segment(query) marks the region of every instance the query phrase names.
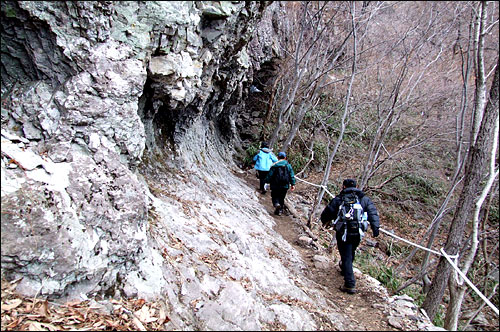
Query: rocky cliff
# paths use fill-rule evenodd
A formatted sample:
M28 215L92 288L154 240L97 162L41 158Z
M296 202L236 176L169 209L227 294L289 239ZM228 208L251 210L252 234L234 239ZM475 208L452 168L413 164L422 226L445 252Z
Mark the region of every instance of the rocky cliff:
M165 300L170 320L165 329L255 330L268 329L279 324L289 330L313 330L325 327L344 329L349 324L300 272L305 266L299 254L273 230L274 221L259 203L254 191L238 177L234 157L241 145L243 128L251 136L251 106L247 105L254 76L280 53L273 43L272 17L279 5L271 2L211 1L192 2L80 1L2 1L2 22L1 205L2 276L10 280L21 279L16 290L30 296L38 295L54 299L128 297Z

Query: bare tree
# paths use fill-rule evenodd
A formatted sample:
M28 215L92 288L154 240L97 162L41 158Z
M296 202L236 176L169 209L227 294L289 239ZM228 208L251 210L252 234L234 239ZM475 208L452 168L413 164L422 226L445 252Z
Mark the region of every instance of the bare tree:
M278 113L277 122L269 141L270 146L274 146L278 140L278 135L284 124L287 121L297 93L303 78L307 71L307 67L312 54L313 48L303 45L307 36L306 34L311 28L311 22L308 14L309 2L303 2L303 8L301 17L298 21L300 24L296 42L291 41L292 46L291 50L285 50L289 54L293 64L288 73L289 78L285 83ZM290 29L282 32L286 35L286 38L290 38L289 34L294 30ZM306 50L304 54L304 49Z
M462 42L460 24L458 24L458 33L456 42L453 47L455 54L460 54L462 63L462 93L459 111L456 118L456 163L455 170L450 182L450 188L435 215L427 231L422 237L421 243L427 240L427 247L431 249L438 233L442 218L451 210L448 206L452 200L452 195L463 179L462 171L465 160L463 156L464 142L466 127L465 121L467 113L468 107L469 94L468 94L471 69L476 71L482 68L484 71L484 66L478 66L472 67L472 63L475 58L477 62L484 63L484 59L478 59L477 54L481 55L485 52L476 52L474 48L481 44L484 45L484 41L481 43L476 42L478 38L474 37L478 28L477 22L484 21L484 17L477 16L477 8L473 8L472 13L473 13L469 26L469 35L465 40L466 44L465 51ZM395 271L396 275L408 264L417 252L415 247L405 259L403 264L402 262ZM424 294L428 292L431 282L428 276L427 272L420 274L422 278ZM430 252L425 252L421 265L421 271L429 271L428 265L430 262ZM458 7L460 10L455 11L457 18L467 11L468 6ZM417 278L413 278L411 283L406 283L405 287L417 280ZM485 75L483 74L476 75L484 79ZM491 27L481 29L486 31L492 27ZM400 292L403 288L398 289Z
M473 41L474 27L478 19L474 14L469 25L469 36L467 40L467 47L464 51L460 39L460 24L455 46L459 48L462 66L462 93L460 103L460 108L456 118L456 147L455 170L450 182L450 188L446 196L431 223L431 232L429 237L426 233L427 243L427 248L431 248L436 238L441 221L445 214L446 209L456 188L463 178L462 173L465 160L462 153L464 145L465 126L464 124L468 108L468 92L469 82L473 57L471 53L473 53L476 45ZM422 280L424 293L428 292L431 282L428 274L423 274ZM426 252L421 264L422 270L426 270L429 263L430 253Z
M367 71L366 76L376 77L376 81L372 85L378 86L378 96L367 96L373 100L372 104L376 111L374 135L364 161L359 183L360 189L366 189L371 178L387 162L393 159L398 155L417 147L429 139L429 133L422 129L429 127L428 117L423 116L421 123L415 126L413 130L408 132L400 141L408 141L393 152L389 151L385 147L386 138L397 128L399 122L403 121L405 113L409 113L426 98L430 104L433 94L422 94L422 85L428 81L430 77L429 72L437 70L435 66L443 54L444 40L450 27L449 22L444 23L439 14L439 4L434 3L429 6L424 6L419 14L404 31L397 32L394 40L388 40L391 44L381 45L378 49L385 47L386 52L378 52L382 55L373 71ZM374 89L365 89L368 93ZM421 64L427 58L427 63ZM441 98L436 94L434 98ZM414 63L419 63L418 67Z
M479 128L476 140L470 147L465 168L465 175L463 188L459 198L460 204L455 211L444 250L448 255L457 255L462 246L465 226L470 218L472 209L485 169L485 164L489 157L487 151L490 151L491 142L494 133L495 123L499 113L498 109L499 87L499 61L497 57L497 63L488 101ZM451 269L451 267L443 256L438 263L437 270L428 293L422 305L431 319L434 318L438 307L441 302L448 280Z
M342 141L350 106L349 103L351 95L353 82L356 74L357 52L357 30L355 16L355 2L352 2L351 11L351 20L353 35L353 54L351 74L349 84L347 88L343 111L341 119L340 132L336 139L336 143L331 153L328 148L328 159L319 191L316 199L314 203L308 219L307 225L310 229L317 208L321 202L325 191L325 187L328 181L333 160L340 145Z
M289 56L284 62L286 63L286 73L280 81L282 94L272 96L279 101L280 105L277 112L277 121L269 140L270 145L275 145L279 140L279 134L292 116L293 122L281 149L286 151L294 138L307 112L312 109L319 99L318 95L326 85L332 84L329 73L336 69L339 61L352 34L350 30L344 31L340 42L336 43L335 40L339 40L339 31L336 21L343 22L341 15L346 11L344 2L311 2L306 1L300 2L302 6L300 19L296 20L300 24L294 27L290 27L284 32L288 47L285 51Z
M309 73L305 82L305 86L301 95L301 99L299 102L299 111L297 112L288 135L283 144L283 150L286 151L292 142L303 120L306 113L314 108L320 100L320 94L330 85L335 83L344 81L344 78L336 79L332 80L328 74L338 67L338 63L339 58L345 51L348 40L355 32L352 28L339 46L337 46L333 58L330 56L331 52L330 49L334 36L332 35L333 31L327 31L326 28L330 26L329 21L323 28L322 33L315 39L316 57L316 61L310 66ZM376 9L367 11L365 6L364 16L365 32L369 22ZM353 16L355 21L361 20L361 17L356 17L357 14L354 11ZM354 4L350 3L351 11L355 10ZM317 30L319 30L321 24L318 24ZM358 40L361 36L357 36ZM347 59L353 61L355 60Z
M490 155L490 161L489 176L486 184L479 198L476 202L472 222L472 233L470 237L472 243L468 253L463 262L462 272L465 276L471 267L477 252L479 241L478 237L480 213L483 204L495 180L498 176L498 169L495 164L498 142L499 119L498 114L495 123L495 128L493 131L493 146ZM454 277L449 279L450 300L445 319L445 329L453 331L457 329L459 316L466 289L466 285L461 280L460 284Z

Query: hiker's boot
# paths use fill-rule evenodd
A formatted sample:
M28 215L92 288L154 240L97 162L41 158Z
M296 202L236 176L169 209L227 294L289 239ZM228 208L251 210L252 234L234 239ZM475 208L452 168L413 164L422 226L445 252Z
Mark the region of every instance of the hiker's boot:
M344 285L339 288L342 292L345 292L349 294L355 294L356 292L356 291L355 287L348 287Z
M290 212L286 206L282 209L282 214L286 216L290 216Z
M279 216L280 214L281 216L281 207L278 203L275 207L275 209L274 214Z

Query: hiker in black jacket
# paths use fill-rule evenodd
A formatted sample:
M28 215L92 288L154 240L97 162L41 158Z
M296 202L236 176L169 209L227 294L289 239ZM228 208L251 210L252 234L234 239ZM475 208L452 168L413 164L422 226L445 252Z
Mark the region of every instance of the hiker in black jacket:
M293 169L286 159L286 152L278 152L278 161L272 165L268 174L265 179L265 184L270 183L271 195L272 202L275 209L274 214L279 216L283 213L284 207L284 203L287 192L290 187L292 192L295 188L296 181Z
M341 205L343 196L353 193L358 197L360 206L367 215L367 219L370 224L374 238L379 235L379 218L377 210L371 199L360 190L356 188L356 181L353 179L345 179L343 182L343 190L334 198L330 202L325 208L321 215L321 220L324 227L330 226L331 222L337 219ZM353 263L355 256L355 251L361 240L361 233L356 234L347 234L345 222L338 221L335 225L337 245L341 258L340 266L341 268L341 273L344 277L344 285L340 287L341 291L353 294L356 292L355 285L355 279L353 271Z

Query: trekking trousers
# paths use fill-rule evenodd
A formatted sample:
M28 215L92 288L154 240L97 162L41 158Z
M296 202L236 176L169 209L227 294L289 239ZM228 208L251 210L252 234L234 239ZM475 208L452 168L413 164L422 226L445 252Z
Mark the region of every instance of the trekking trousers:
M271 190L271 197L274 208L275 207L279 204L281 207L282 210L284 206L284 202L288 189L286 188L276 188Z
M264 187L265 183L264 181L269 172L270 171L264 171L258 170L259 177L260 183L260 188L258 188L262 191L264 191Z
M342 263L341 267L344 277L344 286L350 288L355 288L355 279L353 271L353 263L355 256L355 252L360 242L360 238L359 235L351 236L348 235L345 242L341 239L345 229L340 229L342 230L336 232L336 237L338 249L340 254Z

